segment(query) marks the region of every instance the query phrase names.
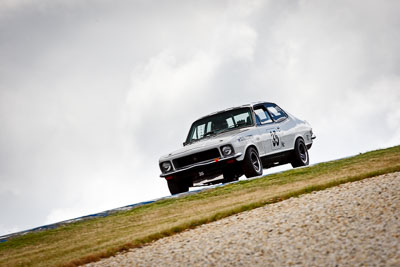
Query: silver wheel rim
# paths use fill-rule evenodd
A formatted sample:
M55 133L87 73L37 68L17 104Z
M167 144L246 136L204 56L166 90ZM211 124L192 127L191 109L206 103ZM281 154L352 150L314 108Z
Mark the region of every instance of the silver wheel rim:
M306 148L304 144L302 142L299 146L299 152L300 158L302 161L302 162L306 163L308 158L308 156Z
M260 171L261 165L260 161L257 154L253 152L252 154L251 152L251 162L255 171L258 172Z

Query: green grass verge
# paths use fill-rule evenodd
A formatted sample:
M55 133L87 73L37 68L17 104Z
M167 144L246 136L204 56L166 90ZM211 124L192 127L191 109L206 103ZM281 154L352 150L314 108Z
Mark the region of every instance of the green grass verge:
M355 181L382 174L400 171L400 146L369 152L345 159L323 163L311 167L295 169L253 180L247 180L225 186L204 191L197 194L162 200L127 211L119 212L103 218L92 219L63 226L55 229L31 233L11 239L6 242L0 244L0 266L74 266L98 260L135 247L139 247L153 241L179 232L235 214L306 193L324 189L344 183Z

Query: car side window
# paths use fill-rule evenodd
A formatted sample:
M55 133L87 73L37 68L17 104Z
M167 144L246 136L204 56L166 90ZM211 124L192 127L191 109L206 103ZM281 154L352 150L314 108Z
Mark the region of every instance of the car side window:
M254 113L255 111L257 125L267 124L268 123L272 122L272 120L269 115L267 111L262 107L261 107L254 109Z
M271 116L274 121L279 121L283 120L288 117L286 113L279 107L277 105L271 104L267 104L266 107Z

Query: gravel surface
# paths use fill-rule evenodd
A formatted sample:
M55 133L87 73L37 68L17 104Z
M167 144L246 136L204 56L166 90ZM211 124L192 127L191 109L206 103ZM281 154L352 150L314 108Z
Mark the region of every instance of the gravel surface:
M101 261L89 264L87 266L248 266L400 266L400 172L397 172L342 185L322 191L307 194L236 215L169 237L161 239L141 248L131 250Z

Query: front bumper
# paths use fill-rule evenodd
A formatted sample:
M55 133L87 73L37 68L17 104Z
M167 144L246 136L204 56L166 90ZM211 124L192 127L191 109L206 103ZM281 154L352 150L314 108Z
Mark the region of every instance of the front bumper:
M239 157L243 154L241 153L237 153L234 155L229 157L214 159L206 161L201 162L187 166L178 170L177 170L170 172L161 174L160 177L164 178L168 176L171 176L178 175L184 172L189 172L195 169L202 168L206 168L216 164L221 165L219 164L224 163L229 160L238 158Z

